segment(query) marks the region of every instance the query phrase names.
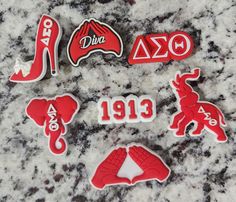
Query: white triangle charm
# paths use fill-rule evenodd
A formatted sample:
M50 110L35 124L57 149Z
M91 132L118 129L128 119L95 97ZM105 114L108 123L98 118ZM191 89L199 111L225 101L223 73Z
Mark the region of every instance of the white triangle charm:
M136 49L134 55L133 59L146 59L150 58L150 56L142 40L143 39L140 39ZM144 51L146 55L146 56L141 57L137 57L137 54L139 50L141 48L141 46Z
M45 44L47 47L49 43L49 38L44 38L40 40L42 41L41 42Z
M198 113L205 113L205 111L202 106L201 106L198 111Z
M131 180L135 177L140 175L144 172L133 160L128 154L120 169L117 174L118 177L127 178Z
M56 113L56 110L52 104L50 104L47 112L48 114L55 113Z

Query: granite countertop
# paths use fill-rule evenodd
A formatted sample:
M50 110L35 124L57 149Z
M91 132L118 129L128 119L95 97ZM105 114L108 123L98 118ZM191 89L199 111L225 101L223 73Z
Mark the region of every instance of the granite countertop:
M0 4L0 129L0 201L18 201L55 202L113 201L142 202L150 201L171 202L183 201L194 202L234 202L236 197L236 92L236 24L236 2L232 0L217 1L171 0L167 1L153 0L86 0L78 1L60 0L56 1L2 0ZM177 103L175 96L169 84L169 80L174 78L176 71L187 72L196 67L201 68L202 74L198 82L192 82L193 87L201 94L201 99L214 103L224 112L227 124L226 131L229 138L227 143L220 144L214 141L215 136L205 131L202 136L194 138L188 135L183 138L177 138L167 129L172 115L176 111ZM172 170L170 178L162 184L155 181L143 182L130 187L118 186L109 187L102 191L96 190L89 184L89 179L98 163L111 148L118 144L125 145L133 142L141 143L155 152L162 157ZM59 58L61 73L57 78L51 78L50 73L41 81L30 84L12 84L8 79L12 73L16 57L20 56L26 61L32 59L34 55L34 39L36 34L38 21L43 12L57 19L62 26L63 34L59 47ZM80 112L68 126L68 131L65 137L68 142L68 150L65 156L54 156L48 151L47 140L43 134L43 130L37 127L34 122L27 118L24 110L30 99L36 96L56 96L65 93L71 93L80 100L81 106ZM112 26L122 37L124 44L124 55L118 59L111 55L97 54L92 55L81 63L80 67L71 67L66 54L66 47L72 32L84 19L93 17ZM172 61L166 64L160 63L133 65L127 64L127 57L131 49L136 36L140 34L171 32L177 30L187 31L194 39L195 49L192 56L182 61ZM156 98L157 104L157 118L150 123L106 125L99 125L97 121L97 102L100 97L106 95L110 96L127 95L131 93L136 95L149 94Z

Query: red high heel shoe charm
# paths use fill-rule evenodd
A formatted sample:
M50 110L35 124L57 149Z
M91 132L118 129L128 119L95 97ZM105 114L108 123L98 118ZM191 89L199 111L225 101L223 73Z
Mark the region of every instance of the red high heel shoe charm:
M75 115L79 109L79 104L73 96L69 94L63 94L65 95L55 97L55 99L35 98L31 100L26 108L26 112L27 116L31 119L40 127L44 127L45 136L49 138L49 149L53 154L57 155L62 154L66 151L67 147L66 140L62 136L66 134L66 125L70 123Z
M177 137L181 137L185 136L185 131L187 126L193 121L197 126L195 130L190 134L193 136L198 136L202 134L203 129L207 129L209 131L213 133L217 136L217 142L227 142L227 137L225 132L221 126L225 126L224 116L220 109L212 103L201 101L199 100L199 96L197 92L194 92L193 88L187 83L187 80L195 80L199 78L200 74L200 69L196 68L191 73L187 73L180 75L180 73L176 73L176 79L170 83L172 87L176 92L176 96L178 99L179 106L179 110L174 116L171 124L169 128L176 131L175 133Z
M61 36L61 29L59 23L53 18L49 16L44 14L41 18L38 27L35 46L35 56L33 61L30 66L29 62L25 63L17 59L16 64L14 68L16 72L10 77L10 81L15 82L22 83L26 83L38 81L42 79L46 73L47 67L47 60L46 56L48 52L48 54L50 61L51 74L55 77L58 73L58 46Z

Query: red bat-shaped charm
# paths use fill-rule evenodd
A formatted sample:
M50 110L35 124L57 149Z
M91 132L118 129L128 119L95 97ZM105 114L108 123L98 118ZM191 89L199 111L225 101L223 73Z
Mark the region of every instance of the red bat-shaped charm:
M78 112L79 108L79 104L73 96L69 94L63 94L65 95L55 97L54 99L39 98L35 98L31 100L26 108L26 112L27 116L35 122L39 126L44 128L45 136L49 138L49 148L52 153L57 155L62 154L66 151L67 147L66 140L62 137L66 132L66 125L70 123L73 119L74 115Z
M176 136L180 137L185 136L185 131L187 126L193 121L197 125L196 129L192 132L191 136L196 136L201 135L202 131L204 128L215 134L218 142L227 142L227 137L224 130L221 126L225 126L224 116L220 109L212 103L201 101L199 99L199 94L193 90L193 89L187 82L187 80L195 80L199 78L200 74L200 69L196 68L191 73L187 73L180 75L180 73L176 73L176 79L170 83L173 89L175 90L179 105L179 110L174 116L171 124L170 129L175 131Z

